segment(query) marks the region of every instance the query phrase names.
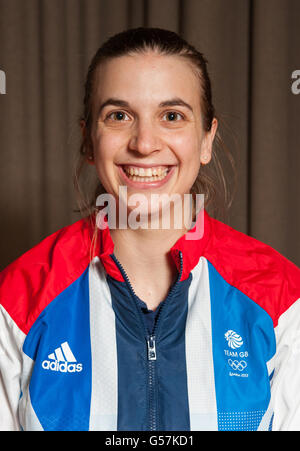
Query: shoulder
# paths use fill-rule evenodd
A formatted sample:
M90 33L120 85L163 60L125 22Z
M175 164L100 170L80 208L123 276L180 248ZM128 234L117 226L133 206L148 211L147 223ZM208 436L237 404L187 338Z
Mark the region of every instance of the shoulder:
M270 246L254 238L236 230L229 226L215 219L210 218L210 238L205 250L205 256L207 259L227 282L241 291L267 311L273 319L274 325L276 325L280 316L294 303L300 298L300 270L296 265Z
M13 320L23 332L26 334L41 311L62 291L80 276L89 263L89 257L91 237L91 226L89 220L85 218L60 229L47 237L7 266L0 274L0 303Z

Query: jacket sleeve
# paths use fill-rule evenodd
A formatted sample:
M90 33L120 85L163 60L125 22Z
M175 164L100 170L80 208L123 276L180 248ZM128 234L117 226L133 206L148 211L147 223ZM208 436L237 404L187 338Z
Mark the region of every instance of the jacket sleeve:
M271 392L272 394L271 401L274 413L272 430L279 431L300 431L300 297L280 316L275 330L277 351L274 360L274 374L271 383Z
M21 392L22 349L24 338L24 334L17 326L2 305L0 303L0 430L5 431L15 431L20 430L20 426L18 416L18 405Z

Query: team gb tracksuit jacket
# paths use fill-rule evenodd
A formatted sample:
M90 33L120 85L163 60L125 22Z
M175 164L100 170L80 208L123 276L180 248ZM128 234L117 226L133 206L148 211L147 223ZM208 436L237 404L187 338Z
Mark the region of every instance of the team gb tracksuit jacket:
M137 297L122 265L114 255L114 245L108 228L100 230L96 253L89 257L93 223L83 218L49 236L13 262L0 275L0 430L108 430L168 430L300 430L300 270L272 248L210 217L206 211L198 214L197 221L204 219L204 236L196 240L188 240L185 234L169 249L178 269L178 276L161 306L152 330L148 328Z

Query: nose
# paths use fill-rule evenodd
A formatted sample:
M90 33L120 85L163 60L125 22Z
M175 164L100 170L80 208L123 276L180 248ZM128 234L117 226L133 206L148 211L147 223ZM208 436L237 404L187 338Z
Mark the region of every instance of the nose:
M147 155L153 152L161 149L161 142L156 132L154 125L149 121L139 121L136 125L132 132L132 135L130 139L129 146L130 150L134 150L143 155Z

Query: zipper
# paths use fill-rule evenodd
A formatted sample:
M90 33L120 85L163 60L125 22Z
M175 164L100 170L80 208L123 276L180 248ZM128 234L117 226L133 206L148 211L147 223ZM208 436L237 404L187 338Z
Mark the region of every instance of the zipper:
M150 334L149 339L147 339L148 355L148 359L149 361L154 360L156 360L156 351L155 336Z
M148 332L143 314L140 308L139 299L134 290L127 274L124 268L113 253L111 257L118 267L124 279L128 286L137 309L143 334L146 342L148 369L148 385L149 407L149 430L154 431L158 430L158 414L156 390L156 361L157 359L156 344L159 328L159 324L161 323L162 311L165 310L165 306L176 290L182 276L183 262L182 251L177 251L180 259L180 270L176 281L169 292L166 299L162 304L158 313L154 327L151 334Z
M148 384L149 406L149 431L157 431L158 419L157 397L156 394L156 356L150 360L148 357ZM155 337L152 339L155 340ZM149 347L148 352L149 354Z

